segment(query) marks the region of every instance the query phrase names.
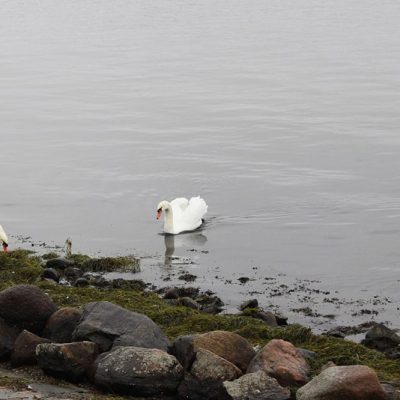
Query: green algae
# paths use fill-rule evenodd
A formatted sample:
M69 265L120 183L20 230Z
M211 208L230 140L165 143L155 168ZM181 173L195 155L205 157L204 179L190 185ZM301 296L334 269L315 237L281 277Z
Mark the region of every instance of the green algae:
M93 301L110 301L127 309L147 315L162 327L171 340L181 335L209 332L213 330L225 330L235 332L246 338L254 345L262 346L272 339L283 339L289 341L295 345L316 352L316 358L308 360L311 366L311 375L318 374L322 366L330 360L339 365L361 364L369 366L376 370L381 380L389 381L400 387L400 360L389 360L383 354L359 344L344 339L315 335L309 328L295 324L283 327L270 327L261 321L246 315L210 315L188 308L168 304L155 293L131 286L109 289L103 289L91 287L80 288L58 285L39 279L42 271L41 259L27 251L16 250L8 253L0 253L0 288L4 289L17 284L35 284L47 293L59 307L68 306L74 306L78 307ZM83 262L88 262L86 255Z

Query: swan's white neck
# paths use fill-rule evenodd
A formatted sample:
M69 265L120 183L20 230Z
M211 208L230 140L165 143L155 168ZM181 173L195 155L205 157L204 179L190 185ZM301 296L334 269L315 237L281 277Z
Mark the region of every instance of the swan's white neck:
M173 220L173 213L172 208L169 203L169 205L168 209L165 210L164 215L164 232L169 233L174 233Z

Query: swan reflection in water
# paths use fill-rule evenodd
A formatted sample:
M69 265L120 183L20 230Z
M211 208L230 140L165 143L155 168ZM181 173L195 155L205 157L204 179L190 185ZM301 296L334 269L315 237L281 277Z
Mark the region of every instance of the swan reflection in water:
M189 232L178 235L164 234L165 253L164 264L165 267L171 267L172 264L189 264L193 261L188 257L184 257L174 256L175 250L183 248L187 250L191 250L196 251L198 247L204 246L207 241L207 237L203 233L199 232Z

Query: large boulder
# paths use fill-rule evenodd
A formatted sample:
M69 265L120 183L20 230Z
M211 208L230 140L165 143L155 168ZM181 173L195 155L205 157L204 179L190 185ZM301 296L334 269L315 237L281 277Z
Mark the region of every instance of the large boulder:
M8 360L14 348L15 342L21 330L17 328L8 324L0 317L0 361Z
M0 316L6 320L9 324L16 325L22 329L25 329L40 335L48 319L56 310L56 306L48 296L36 286L30 285L18 285L0 292Z
M189 373L188 373L179 388L179 392L180 398L195 400L219 400L223 382L233 380L241 376L242 374L241 370L233 364L221 357L207 350L200 348L197 352Z
M87 303L83 309L82 318L73 333L73 340L77 341L88 340L97 343L101 352L107 351L113 346L132 346L148 348L156 348L167 351L169 344L168 339L161 329L151 319L144 315L130 311L106 301Z
M197 352L200 348L208 350L230 362L235 365L243 371L246 371L248 364L255 355L255 351L246 339L235 333L226 331L212 331L205 334L181 336L177 338L173 344L173 353L179 360L186 370L189 370Z
M384 391L378 380L376 373L370 367L359 365L351 366L336 366L325 369L308 383L297 391L297 400L385 400L386 396Z
M65 307L58 310L50 316L47 322L43 332L43 336L49 339L53 342L58 343L66 343L72 341L72 334L76 327L83 313L79 309L72 307Z
M125 347L117 347L107 353L101 354L96 361L97 366L94 376L94 381L96 385L105 390L128 395L141 395L145 396L169 394L175 393L179 384L183 377L183 369L176 358L162 350L158 349L141 348L132 346Z
M36 353L38 364L47 374L74 382L77 382L87 377L90 372L95 359L98 353L96 344L91 342L79 342L59 344L53 343L49 343L39 344L36 348Z
M270 376L277 379L282 386L302 385L308 381L308 377L309 367L306 361L298 349L289 342L278 339L272 340L260 350L250 363L247 370L248 373L260 371L260 370L265 372Z
M228 381L223 383L224 392L221 396L219 400L287 400L291 398L290 390L279 385L276 379L272 378L262 371L246 374L235 380L230 382Z
M50 341L48 339L42 338L24 329L19 335L16 340L14 345L14 349L11 355L11 366L15 367L23 365L27 365L36 364L36 346L42 343L47 343Z

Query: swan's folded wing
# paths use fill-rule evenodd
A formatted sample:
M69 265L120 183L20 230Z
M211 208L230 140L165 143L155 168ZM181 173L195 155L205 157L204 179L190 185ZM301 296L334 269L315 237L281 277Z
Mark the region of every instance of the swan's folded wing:
M191 223L196 224L202 220L207 211L208 207L206 203L202 198L198 197L192 197L189 202L187 209L185 211L185 218L188 222L190 221Z
M184 198L177 198L173 200L170 203L173 209L175 208L179 208L182 212L183 211L188 207L189 203L188 199Z

